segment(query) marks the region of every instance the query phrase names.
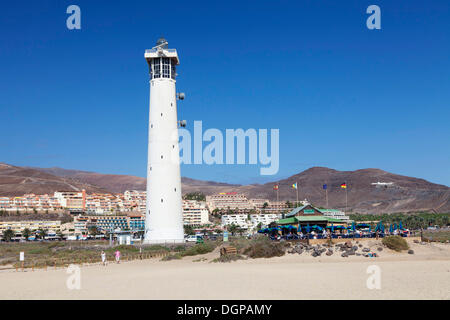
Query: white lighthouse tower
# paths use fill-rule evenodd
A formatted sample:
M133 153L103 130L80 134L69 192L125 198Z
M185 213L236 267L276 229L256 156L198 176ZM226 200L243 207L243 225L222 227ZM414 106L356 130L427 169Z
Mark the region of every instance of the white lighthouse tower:
M144 243L177 243L184 242L184 231L183 226L181 182L179 158L177 107L177 99L184 99L184 94L176 94L176 67L179 63L176 49L168 49L168 42L162 38L157 41L157 45L153 48L145 51L145 57L149 65L150 77L150 101L149 124L148 159L147 176L147 201Z

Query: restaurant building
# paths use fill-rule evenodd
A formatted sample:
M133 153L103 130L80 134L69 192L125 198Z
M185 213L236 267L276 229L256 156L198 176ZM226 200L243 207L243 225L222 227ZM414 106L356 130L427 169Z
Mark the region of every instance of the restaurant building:
M327 216L319 209L309 204L304 206L295 208L285 216L285 218L277 221L277 225L290 225L298 227L299 223L301 227L316 225L323 228L327 226L332 224L335 226L342 225L346 225L347 221Z

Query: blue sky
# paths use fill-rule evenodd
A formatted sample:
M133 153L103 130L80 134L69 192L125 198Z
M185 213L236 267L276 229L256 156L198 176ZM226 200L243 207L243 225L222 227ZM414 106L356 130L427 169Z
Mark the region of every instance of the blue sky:
M314 166L325 166L340 170L352 170L370 167L450 185L450 3L446 1L361 1L187 1L183 2L121 1L46 1L4 2L0 9L0 161L18 165L49 167L55 166L98 172L144 176L146 172L148 115L148 70L143 54L162 35L178 50L181 62L177 84L178 91L186 91L187 99L179 104L179 117L192 125L194 120L203 120L203 128L280 128L280 170L276 176L259 176L259 165L182 165L182 175L193 178L238 183L264 182L286 177ZM73 3L81 7L81 30L68 30L66 8ZM366 9L371 3L381 7L381 30L368 30Z

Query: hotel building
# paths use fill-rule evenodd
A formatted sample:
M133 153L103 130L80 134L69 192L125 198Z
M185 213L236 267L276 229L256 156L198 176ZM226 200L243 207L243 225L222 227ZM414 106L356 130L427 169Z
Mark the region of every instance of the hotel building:
M204 201L190 200L183 200L182 203L183 215L183 219L184 225L197 226L202 225L209 224L209 212Z

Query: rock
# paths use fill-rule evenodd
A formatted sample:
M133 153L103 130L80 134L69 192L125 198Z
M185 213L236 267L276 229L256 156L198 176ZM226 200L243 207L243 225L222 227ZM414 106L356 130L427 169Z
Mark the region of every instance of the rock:
M326 253L327 256L331 256L333 253L333 251L332 250L328 250Z
M361 256L361 254L359 253L354 254L357 256Z
M365 252L370 252L370 249L368 248L363 248L362 251Z
M348 248L352 248L352 242L351 241L347 241L346 243L345 241L345 246Z
M352 250L348 250L350 251L347 251L347 255L355 255L355 251Z
M408 250L408 254L414 254L414 250Z
M382 247L378 247L377 249L378 251L382 251L384 249Z
M414 243L419 243L419 241L417 240L413 240Z
M297 251L298 254L302 254L303 253L303 249L302 251L301 249Z
M353 246L352 249L353 251L357 251L358 250L358 246Z
M361 248L364 246L361 244L357 245Z
M345 252L341 254L341 257L348 257L348 254Z

